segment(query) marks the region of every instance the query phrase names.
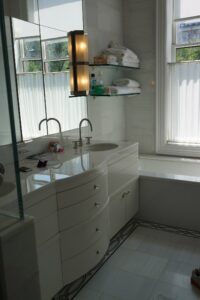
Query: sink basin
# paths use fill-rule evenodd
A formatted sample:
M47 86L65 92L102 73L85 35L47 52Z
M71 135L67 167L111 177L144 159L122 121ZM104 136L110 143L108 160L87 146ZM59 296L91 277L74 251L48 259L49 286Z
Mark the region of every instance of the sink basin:
M92 151L105 151L117 148L118 146L117 144L113 143L99 143L97 144L93 144L89 146L88 147L89 150Z
M1 197L5 196L11 192L15 189L15 184L11 182L3 182L0 186L0 197Z

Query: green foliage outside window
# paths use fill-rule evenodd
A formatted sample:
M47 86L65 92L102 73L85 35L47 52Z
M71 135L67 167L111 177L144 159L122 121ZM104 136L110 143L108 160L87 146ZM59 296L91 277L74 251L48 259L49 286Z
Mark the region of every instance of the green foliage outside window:
M67 40L63 41L57 41L59 40L51 42L46 42L46 51L47 59L60 59L64 58L68 56L68 47Z
M176 61L178 62L189 61L200 60L200 47L188 47L184 48L180 48L176 50Z
M42 70L42 61L38 61L32 60L34 61L28 61L24 62L24 71L27 72L41 72Z
M48 63L48 72L60 72L67 71L69 68L69 61L63 60L61 61L52 61Z

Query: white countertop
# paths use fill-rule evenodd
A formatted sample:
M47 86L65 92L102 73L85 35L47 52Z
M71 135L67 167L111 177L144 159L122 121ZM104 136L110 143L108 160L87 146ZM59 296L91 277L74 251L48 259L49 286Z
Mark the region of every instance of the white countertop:
M21 173L21 183L22 193L25 200L29 198L29 195L33 193L35 197L42 196L43 193L47 198L49 194L55 193L55 185L63 180L67 183L73 180L75 182L81 176L90 175L90 173L102 168L109 161L114 161L120 153L122 156L124 151L137 151L138 147L138 143L126 142L112 142L118 144L118 147L114 149L105 151L97 151L93 152L88 150L86 146L76 149L78 150L73 149L71 145L66 147L64 153L48 153L47 158L49 161L46 168L36 168L37 160L25 159L20 162L20 166L30 167L33 171L26 173ZM16 189L14 191L5 196L0 198L0 207L5 204L15 201L16 203ZM97 141L93 141L91 144L98 143ZM99 143L103 143L104 141L99 142Z

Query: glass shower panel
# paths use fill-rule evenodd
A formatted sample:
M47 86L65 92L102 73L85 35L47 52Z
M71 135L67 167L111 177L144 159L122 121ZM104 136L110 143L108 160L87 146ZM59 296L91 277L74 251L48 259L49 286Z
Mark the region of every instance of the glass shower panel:
M23 209L21 193L20 180L18 171L18 164L15 129L14 113L13 108L12 100L10 75L9 68L5 67L9 65L8 52L5 29L4 15L1 15L2 11L0 8L0 109L1 113L0 122L0 141L1 139L0 148L0 229L7 227L23 218Z

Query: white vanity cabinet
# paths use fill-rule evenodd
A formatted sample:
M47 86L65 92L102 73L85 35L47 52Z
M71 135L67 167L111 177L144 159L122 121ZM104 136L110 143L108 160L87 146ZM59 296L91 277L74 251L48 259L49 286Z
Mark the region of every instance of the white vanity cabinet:
M53 184L45 189L36 191L27 195L24 202L25 209L25 213L30 216L33 216L35 221L35 230L37 247L38 259L39 277L40 281L41 299L44 300L49 300L63 287L62 272L61 263L60 248L60 244L58 224L57 205L55 188Z
M112 237L137 213L139 208L138 197L138 148L137 144L136 144L118 153L113 159L108 162L108 176L109 196L110 200L109 204L110 224L110 237Z
M109 245L109 223L108 200L107 169L105 165L101 170L101 172L93 173L93 176L88 177L90 181L82 183L80 181L74 188L67 188L57 193L58 213L60 237L61 249L61 259L63 278L63 283L66 284L78 278L82 275L86 273L96 265L103 257Z

